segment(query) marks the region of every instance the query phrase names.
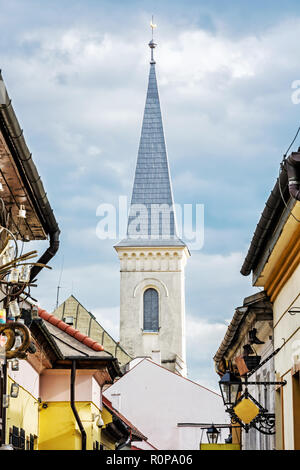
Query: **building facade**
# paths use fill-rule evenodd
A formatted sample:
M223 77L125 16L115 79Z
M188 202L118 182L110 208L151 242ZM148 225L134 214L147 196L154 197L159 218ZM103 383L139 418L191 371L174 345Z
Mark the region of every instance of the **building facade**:
M232 320L228 327L223 340L220 345L214 357L217 372L218 372L221 378L227 369L233 371L237 377L243 377L245 370L239 366L241 361L250 363L254 361L254 365L264 364L255 372L251 376L251 382L275 382L274 357L271 357L274 351L273 324L273 311L271 302L266 293L263 291L245 298L241 307L236 308ZM239 443L242 450L271 450L275 448L275 434L265 435L252 426L247 432L243 429L233 427L232 438L234 443ZM273 414L275 409L275 390L274 386L253 385L248 385L248 390L252 397L266 409L268 413ZM250 364L248 370L250 373Z
M115 246L120 260L120 343L132 357L149 357L171 370L186 376L185 323L185 302L184 271L189 252L186 246L177 235L176 220L169 167L163 128L153 52L156 45L152 39L149 44L151 50L150 73L135 175L128 221L127 236Z
M224 409L222 399L220 395L146 358L137 358L130 363L128 372L104 391L104 396L112 402L113 406L135 424L142 433L147 436L151 444L158 450L199 450L201 443L207 443L207 436L203 426L210 427L211 423L223 425L229 421ZM219 442L223 442L228 436L229 428L222 428Z
M31 339L35 349L27 358L19 361L17 371L12 363L9 363L7 391L18 388L18 395L14 396L10 393L6 416L6 441L14 450L117 450L125 448L130 449L132 441L146 441L147 439L138 429L106 403L103 402L102 389L105 384L111 383L121 375L117 359L103 350L103 346L46 311L39 308L39 319L30 320Z
M36 444L38 422L37 417L38 406L37 375L25 360L27 355L33 352L34 347L31 341L30 332L21 316L25 308L30 318L37 314L28 300L32 299L33 289L36 285L39 272L46 267L58 250L60 231L41 179L26 143L23 131L19 123L0 72L0 87L1 91L0 112L0 194L1 213L0 218L0 279L1 283L0 302L0 407L1 449L5 449L9 440L21 442L23 448L34 448ZM17 363L19 358L23 375L22 384L14 383L12 366ZM29 243L37 240L48 240L46 250L40 254ZM25 433L24 424L25 420L27 424ZM18 399L13 396L18 392Z
M288 159L284 158L280 174L267 202L252 239L250 247L241 270L242 275L249 275L252 271L252 281L254 286L263 287L267 293L273 305L273 325L274 349L278 351L274 358L274 367L277 381L286 381L286 385L277 387L275 394L276 431L276 449L300 450L300 333L300 257L299 252L300 240L299 164L300 152L293 152Z

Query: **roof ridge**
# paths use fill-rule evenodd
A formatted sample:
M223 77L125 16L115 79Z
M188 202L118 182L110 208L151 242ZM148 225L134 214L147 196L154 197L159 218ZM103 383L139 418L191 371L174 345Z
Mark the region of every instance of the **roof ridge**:
M120 380L137 367L145 361L148 361L149 363L159 367L164 370L181 378L189 382L218 396L220 397L222 396L218 393L204 386L197 382L168 369L160 364L157 363L147 357L146 357L136 364L123 375L119 380ZM110 385L113 386L114 384Z
M147 361L171 373L176 375L177 376L202 388L216 395L221 397L222 396L218 393L204 386L199 383L173 371L169 369L168 369L160 364L159 364L148 358L145 358Z
M85 335L78 330L69 325L53 315L48 313L47 311L39 307L38 310L38 315L44 320L48 322L66 333L78 341L91 349L95 351L104 351L103 346L86 335Z

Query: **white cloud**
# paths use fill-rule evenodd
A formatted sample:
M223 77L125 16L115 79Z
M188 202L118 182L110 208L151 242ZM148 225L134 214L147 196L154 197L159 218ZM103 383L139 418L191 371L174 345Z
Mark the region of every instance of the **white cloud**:
M97 308L93 309L93 314L104 329L112 336L114 340L119 341L119 307L112 307L110 308Z
M205 319L188 316L186 321L187 325L186 332L188 342L191 344L191 347L197 344L201 349L202 353L206 355L206 351L211 350L212 344L218 343L223 337L227 328L226 324L221 322L214 323L210 323Z
M252 293L251 280L239 275L244 256L238 241L248 230L248 219L254 220L263 206L265 196L262 188L254 192L261 180L270 190L273 183L270 168L275 172L279 143L286 140L286 134L279 140L277 129L291 124L287 117L299 110L290 101L290 84L299 77L297 58L300 20L296 18L267 29L259 35L251 34L233 38L220 29L213 33L199 29L169 27L155 52L157 59L157 72L175 193L196 199L201 190L207 198L205 210L209 220L215 217L213 227L208 225L205 236L209 242L209 252L193 252L186 269L186 297L188 352L195 376L204 381L214 372L212 363L207 361L213 355L226 328L223 319L230 319L236 306L241 304L244 297ZM56 196L59 216L65 227L63 234L65 261L60 294L60 302L73 293L88 310L95 311L100 322L115 336L118 327L119 266L112 245L110 250L96 238L96 209L99 203L116 201L119 194L128 194L132 186L147 81L149 52L144 40L135 31L119 32L80 25L80 21L64 28L51 25L47 28L27 27L22 18L22 26L16 33L19 42L12 56L10 49L1 49L1 62L6 83L38 169L42 165L50 201ZM39 288L31 293L39 298L41 305L51 311L55 306L57 285L60 273L60 266L51 272L43 270L39 277ZM223 181L222 187L213 185L216 180ZM89 249L92 261L84 259ZM238 229L231 222L238 218L239 224Z

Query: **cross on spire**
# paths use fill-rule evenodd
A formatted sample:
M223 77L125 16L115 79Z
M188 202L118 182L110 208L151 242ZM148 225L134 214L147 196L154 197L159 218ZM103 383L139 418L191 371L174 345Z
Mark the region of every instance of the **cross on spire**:
M149 46L151 50L151 59L150 64L155 64L156 62L154 60L153 51L157 44L154 41L154 30L157 26L158 25L154 24L154 18L152 14L152 19L150 23L150 24L152 31L152 38L150 42L149 41Z

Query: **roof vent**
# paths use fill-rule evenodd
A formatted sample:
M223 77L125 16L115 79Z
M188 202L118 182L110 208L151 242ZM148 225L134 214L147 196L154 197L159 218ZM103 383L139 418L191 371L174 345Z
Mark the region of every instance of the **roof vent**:
M67 316L66 317L65 316L63 320L66 324L70 325L73 325L74 321L74 320L73 316Z

